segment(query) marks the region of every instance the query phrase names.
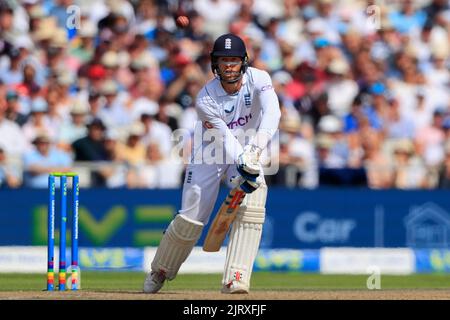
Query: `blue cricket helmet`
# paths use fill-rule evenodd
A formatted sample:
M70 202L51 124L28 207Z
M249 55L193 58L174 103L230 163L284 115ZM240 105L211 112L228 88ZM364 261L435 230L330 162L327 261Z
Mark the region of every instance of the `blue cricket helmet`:
M238 81L246 71L248 67L248 57L245 44L243 40L239 37L233 34L230 33L219 36L214 43L213 49L210 54L211 58L211 64L212 72L220 77L220 72L218 68L218 57L240 57L242 60L242 66L240 72L241 76L237 79L233 81Z

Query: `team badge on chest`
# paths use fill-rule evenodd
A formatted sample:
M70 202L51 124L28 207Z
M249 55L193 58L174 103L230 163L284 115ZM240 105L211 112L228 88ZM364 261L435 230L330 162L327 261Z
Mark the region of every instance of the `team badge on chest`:
M244 94L244 103L246 107L252 106L251 105L251 96L248 92L247 94Z

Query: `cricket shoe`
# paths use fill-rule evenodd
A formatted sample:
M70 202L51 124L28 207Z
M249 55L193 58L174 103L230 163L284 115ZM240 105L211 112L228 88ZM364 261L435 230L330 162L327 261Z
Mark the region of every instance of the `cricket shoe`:
M151 271L147 276L144 283L144 287L143 289L144 293L157 293L163 286L166 279L165 271L161 270L159 271Z
M249 287L245 285L238 281L231 281L231 282L227 284L222 287L221 293L228 294L248 294L249 292Z

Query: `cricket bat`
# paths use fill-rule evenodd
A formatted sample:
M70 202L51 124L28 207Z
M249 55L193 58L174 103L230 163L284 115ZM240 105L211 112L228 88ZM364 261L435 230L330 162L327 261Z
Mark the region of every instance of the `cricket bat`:
M234 220L242 202L245 196L245 192L239 188L235 188L231 190L222 204L213 221L208 231L208 233L203 245L203 250L207 252L215 252L219 251L229 230L230 226Z

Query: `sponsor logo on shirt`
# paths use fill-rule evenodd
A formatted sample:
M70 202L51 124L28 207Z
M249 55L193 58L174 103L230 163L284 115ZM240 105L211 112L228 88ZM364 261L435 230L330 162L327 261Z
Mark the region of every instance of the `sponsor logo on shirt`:
M235 106L233 105L231 109L229 110L224 109L225 112L227 113L231 113L234 109Z
M273 86L271 85L266 85L262 87L261 90L261 91L265 91L268 90L273 89Z
M238 127L245 126L249 121L252 117L252 115L250 112L249 114L239 118L233 121L226 125L229 129L233 129L236 127Z

